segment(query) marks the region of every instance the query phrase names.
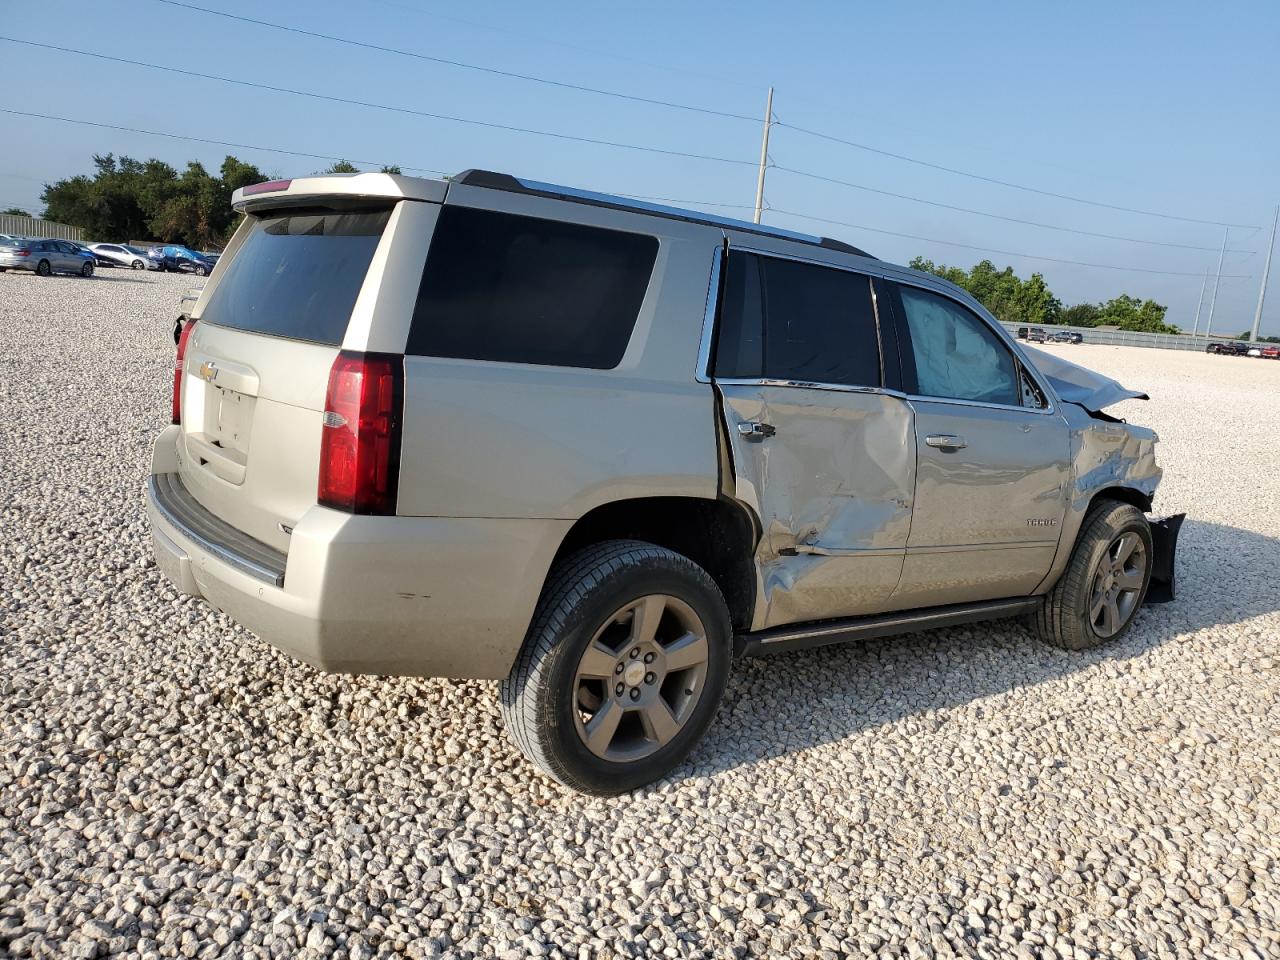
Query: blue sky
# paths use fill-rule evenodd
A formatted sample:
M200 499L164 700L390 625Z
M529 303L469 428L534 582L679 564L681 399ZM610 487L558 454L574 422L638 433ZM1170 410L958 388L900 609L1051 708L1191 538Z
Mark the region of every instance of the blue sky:
M258 0L190 0L197 5L505 70L759 117L770 83L778 120L961 170L1115 205L1264 228L1232 230L1229 253L1223 271L1252 277L1222 281L1214 329L1239 333L1252 323L1271 214L1280 197L1280 95L1273 64L1280 42L1280 5L1273 3L869 4L509 4L480 0L463 5L422 0ZM749 207L754 196L760 124L623 101L297 36L147 0L79 7L52 32L18 0L0 0L0 32L6 36L430 112L741 160L728 164L576 143L254 90L0 42L7 83L0 107L200 137L451 171L481 166L593 189ZM1064 303L1103 300L1124 292L1169 304L1169 321L1190 329L1205 270L1213 273L1223 229L1087 206L969 179L814 138L778 125L769 150L775 164L888 191L1072 229L1209 248L1193 250L1090 237L931 207L770 169L765 222L840 237L894 262L920 255L966 267L985 256L1024 275L1040 270ZM0 205L35 206L42 182L87 171L94 151L217 165L228 151L282 176L314 172L323 162L0 114ZM805 220L781 210L1018 254L1012 256ZM1280 336L1280 270L1276 267L1263 331ZM1110 270L1030 259L1025 254L1133 268ZM751 216L748 208L706 207L727 215ZM1190 273L1188 278L1137 272L1137 268ZM40 83L11 82L39 74Z

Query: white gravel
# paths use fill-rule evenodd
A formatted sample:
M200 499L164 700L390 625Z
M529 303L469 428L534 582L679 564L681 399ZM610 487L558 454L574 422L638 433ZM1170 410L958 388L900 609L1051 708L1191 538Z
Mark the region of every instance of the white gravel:
M748 663L739 669L711 736L673 780L623 799L583 799L533 775L503 734L492 684L327 676L289 660L201 603L178 598L153 567L141 503L151 441L168 416L175 301L190 279L106 271L96 280L0 275L0 496L5 530L0 583L0 956L474 957L586 956L1219 957L1280 957L1280 458L1280 362L1086 345L1054 348L1153 394L1116 412L1157 427L1166 476L1158 508L1185 511L1178 602L1149 609L1123 643L1089 654L1070 654L1039 646L1014 624L955 629Z

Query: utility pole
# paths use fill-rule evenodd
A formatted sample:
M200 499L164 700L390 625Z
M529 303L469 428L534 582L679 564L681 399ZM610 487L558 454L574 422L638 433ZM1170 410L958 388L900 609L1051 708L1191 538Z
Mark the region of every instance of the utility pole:
M757 187L753 223L760 224L764 199L764 189L767 164L769 138L773 121L772 104L774 91L772 85L768 91L767 102L764 120Z
M1217 296L1221 278L1221 271L1229 234L1229 227L1224 230L1224 238L1218 263L1214 289L1212 294L1209 313L1206 330L1206 337L1211 336L1211 333Z
M1202 279L1202 285L1196 311L1192 337L1197 336L1204 296L1207 284L1207 272Z
M1259 326L1262 315L1270 268L1274 249L1277 230L1277 223L1280 223L1280 206L1278 206L1273 217L1273 225L1262 277L1256 311L1251 333L1251 342L1257 342L1259 334Z

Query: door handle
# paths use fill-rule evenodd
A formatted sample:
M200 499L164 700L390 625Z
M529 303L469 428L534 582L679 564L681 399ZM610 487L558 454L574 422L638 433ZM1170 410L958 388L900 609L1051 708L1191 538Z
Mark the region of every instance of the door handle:
M928 446L941 449L961 449L967 447L967 442L961 437L953 435L930 435L925 438L925 442Z
M748 421L737 423L737 429L740 435L749 440L758 440L776 435L776 428L768 423Z

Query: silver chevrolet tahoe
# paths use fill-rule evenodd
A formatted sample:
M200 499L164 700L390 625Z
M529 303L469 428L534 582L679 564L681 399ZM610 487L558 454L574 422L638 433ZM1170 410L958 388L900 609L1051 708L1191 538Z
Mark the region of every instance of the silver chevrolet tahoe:
M275 181L237 190L233 205L247 215L180 330L171 422L155 443L147 501L157 564L181 592L202 598L278 647L326 671L501 679L500 705L513 741L542 772L580 791L616 794L653 780L679 765L713 720L734 658L958 623L1021 616L1040 640L1076 650L1121 636L1146 600L1170 595L1178 519L1148 521L1156 486L1155 433L1104 414L1103 406L1136 395L1112 381L1019 345L965 292L935 277L885 263L841 242L475 170L445 182L375 173Z

